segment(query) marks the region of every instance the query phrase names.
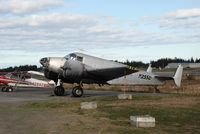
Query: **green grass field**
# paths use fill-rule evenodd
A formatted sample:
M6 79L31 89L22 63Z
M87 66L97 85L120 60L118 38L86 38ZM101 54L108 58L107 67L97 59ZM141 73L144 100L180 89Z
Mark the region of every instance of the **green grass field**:
M1 105L0 108L1 133L37 133L41 134L52 133L59 133L63 134L67 133L72 134L88 133L95 134L142 134L175 134L200 134L200 96L196 95L195 96L189 95L172 95L157 97L146 97L142 96L138 97L133 97L133 100L118 100L117 97L92 97L80 98L60 97L56 97L47 101L33 102L28 102L10 106L8 105ZM148 115L152 116L156 118L156 128L136 128L130 125L129 118L132 115ZM84 101L96 101L98 104L98 108L94 110L80 110L80 103Z

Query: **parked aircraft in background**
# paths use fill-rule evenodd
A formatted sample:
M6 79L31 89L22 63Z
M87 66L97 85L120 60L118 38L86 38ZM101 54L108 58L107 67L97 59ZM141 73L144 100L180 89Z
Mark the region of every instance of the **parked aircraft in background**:
M107 60L88 55L81 53L72 53L64 57L46 57L41 59L40 62L44 68L44 76L49 79L55 81L56 85L54 91L55 95L60 96L64 95L65 91L63 87L63 82L68 83L77 83L78 85L73 88L72 91L73 96L78 97L83 96L83 83L90 84L97 84L101 85L108 84L123 84L125 78L128 85L134 85L140 84L149 85L158 85L163 84L165 80L169 80L174 79L176 86L180 86L183 68L179 66L174 77L165 77L156 75L152 73L151 66L148 71L142 72L137 72L133 67L112 61Z
M25 72L11 72L4 75L0 76L0 84L2 88L2 92L13 92L15 88L20 87L20 88L23 87L31 87L46 88L53 87L52 82L49 82L33 78L31 78L31 75L29 73Z

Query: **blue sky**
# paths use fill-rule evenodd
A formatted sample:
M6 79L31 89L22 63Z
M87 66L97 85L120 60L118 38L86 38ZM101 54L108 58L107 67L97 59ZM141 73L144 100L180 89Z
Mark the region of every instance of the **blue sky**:
M200 0L169 0L165 1L161 0L155 0L151 1L147 0L126 0L122 1L116 0L5 0L0 0L0 68L28 64L34 64L39 65L39 59L48 56L63 56L71 52L77 51L108 59L117 60L133 60L147 62L161 58L167 57L171 58L178 57L187 59L192 57L196 58L200 58Z

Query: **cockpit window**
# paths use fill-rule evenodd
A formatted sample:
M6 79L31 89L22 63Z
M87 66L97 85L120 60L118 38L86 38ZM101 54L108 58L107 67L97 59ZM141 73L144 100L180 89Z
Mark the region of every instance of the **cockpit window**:
M65 59L68 60L68 59L75 60L82 62L83 61L83 57L79 56L78 57L75 53L71 53L71 54L65 56Z
M70 59L72 60L76 60L76 56L77 58L76 54L72 53L71 55L70 53Z
M76 58L76 54L72 53L70 54L65 56L65 59L68 60L68 59L75 60Z

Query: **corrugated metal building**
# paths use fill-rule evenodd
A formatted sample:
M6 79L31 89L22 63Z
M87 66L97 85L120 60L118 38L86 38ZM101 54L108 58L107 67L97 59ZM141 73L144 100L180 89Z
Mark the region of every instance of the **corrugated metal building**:
M185 68L200 68L200 63L170 63L164 68L177 68L179 64L180 66L180 64Z

